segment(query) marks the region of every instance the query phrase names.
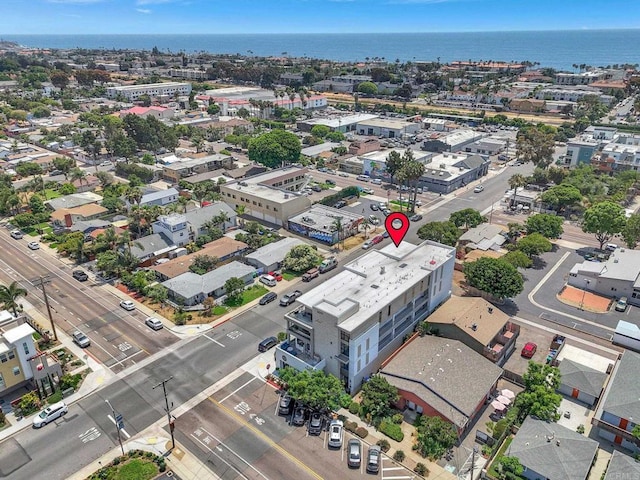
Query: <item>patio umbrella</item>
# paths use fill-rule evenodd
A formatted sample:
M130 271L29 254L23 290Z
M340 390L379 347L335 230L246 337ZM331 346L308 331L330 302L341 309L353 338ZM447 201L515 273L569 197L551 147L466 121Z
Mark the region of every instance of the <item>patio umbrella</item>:
M515 397L515 393L512 391L508 389L503 389L502 391L501 389L500 395L505 397L509 399L514 399Z
M491 406L497 411L504 411L507 407L503 404L498 401L499 400L495 400L491 402Z
M499 395L496 400L506 406L510 405L512 402L510 399L502 395Z

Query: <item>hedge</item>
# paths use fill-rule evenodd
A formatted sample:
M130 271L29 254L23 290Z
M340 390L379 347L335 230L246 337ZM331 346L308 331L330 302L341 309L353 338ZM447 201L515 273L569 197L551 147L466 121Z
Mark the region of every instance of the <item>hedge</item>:
M401 429L400 425L394 423L388 420L381 421L379 428L380 432L381 432L396 441L400 442L404 439L404 434Z
M333 206L335 203L344 198L353 196L358 197L361 195L357 187L353 186L345 188L338 192L332 195L325 197L319 201L319 203L325 205L329 206Z
M357 402L351 402L351 403L349 406L349 411L350 413L355 415L359 415L361 410L361 405Z
M350 421L346 421L344 424L344 429L350 432L355 433L357 428L358 428L358 424L355 422Z
M355 431L355 434L361 438L363 438L363 439L367 437L369 432L368 431L366 428L362 427L358 427Z

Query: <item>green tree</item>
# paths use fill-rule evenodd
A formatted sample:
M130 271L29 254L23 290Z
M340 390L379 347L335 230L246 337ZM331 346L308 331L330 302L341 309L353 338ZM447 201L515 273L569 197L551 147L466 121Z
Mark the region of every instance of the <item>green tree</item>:
M217 115L220 111L220 107L216 103L212 103L208 105L207 110L207 114L212 115Z
M582 200L582 194L579 189L572 185L565 183L551 187L540 195L540 200L544 203L553 208L559 213L563 211L566 208L579 204Z
M543 213L530 216L525 223L527 234L538 233L547 238L559 238L563 232L563 218L558 216Z
M328 126L324 125L316 125L312 127L311 132L310 132L312 136L319 138L325 138L331 131L331 130Z
M533 264L533 260L526 254L519 250L513 250L501 257L505 261L517 268L530 268Z
M33 194L29 200L29 206L31 210L31 212L35 214L42 213L45 211L45 206L43 202L41 197L39 195Z
M9 310L17 317L18 311L22 311L22 306L18 302L19 297L27 297L27 290L21 287L18 282L15 281L7 286L3 285L0 285L0 301L5 309Z
M391 415L393 411L392 406L399 398L398 389L392 385L381 375L373 375L367 382L363 384L360 394L363 413L371 415L373 423L377 425L380 420Z
M53 85L63 91L65 90L69 83L69 75L65 72L61 70L55 70L50 75L50 80Z
M189 270L200 275L203 275L208 272L214 269L219 261L219 259L210 255L204 254L194 256L193 263L189 266Z
M113 175L109 172L104 171L100 171L95 173L95 175L98 180L103 188L113 183L114 179Z
M145 294L148 297L155 303L163 303L167 300L168 296L168 289L160 284L157 284L147 287Z
M244 281L242 279L235 277L231 277L226 281L224 285L225 293L227 297L227 302L233 304L240 304L242 301L242 296L244 291L245 285Z
M614 236L620 234L624 230L626 222L625 214L623 208L617 204L609 201L605 201L594 205L585 211L582 229L585 233L590 233L595 234L596 239L600 245L600 250Z
M299 245L292 247L285 257L283 263L284 268L297 272L304 272L317 265L318 265L321 260L320 256L314 248L306 244L304 245Z
M75 166L75 160L65 157L57 157L53 159L53 164L54 168L61 171L66 177L71 169Z
M512 205L515 206L516 204L517 189L520 187L524 187L527 183L526 178L521 174L515 174L510 177L508 181L509 185L513 190L513 194Z
M431 240L445 245L454 246L457 244L458 240L462 233L458 227L451 221L446 221L442 222L430 222L423 225L417 230L417 236L422 240Z
M372 82L366 81L357 85L357 91L364 94L371 95L377 95L378 93L378 88L376 84Z
M469 285L482 291L490 294L498 298L510 298L515 296L522 292L524 280L522 276L513 265L501 259L496 259L487 257L483 257L473 262L464 262L464 269L465 278Z
M37 175L42 175L43 171L42 167L38 164L33 162L20 162L15 168L16 173L22 177Z
M520 239L517 243L517 249L521 251L531 258L531 257L540 255L542 253L550 251L552 248L551 242L540 233L532 233Z
M495 469L497 473L500 480L517 480L521 479L524 471L524 467L520 463L518 457L502 456L497 460L497 464Z
M633 249L637 246L640 239L640 214L634 213L627 219L626 224L622 232L622 236L628 248Z
M348 406L351 400L350 396L345 393L344 388L339 379L330 374L326 374L321 370L307 370L299 371L287 366L280 370L280 378L288 385L287 392L293 399L301 402L309 408L318 410L327 409L334 411L342 407Z
M555 150L555 132L544 131L544 129L537 126L532 126L525 128L521 128L518 133L516 144L518 157L525 162L531 162L538 167L546 168L553 160L553 154Z
M72 194L77 192L77 189L73 184L69 183L64 183L59 187L58 192L62 195L67 195Z
M522 421L529 415L535 416L542 420L549 421L557 421L560 416L558 412L562 398L556 391L560 384L560 373L557 367L553 367L549 365L545 365L530 361L527 370L523 376L525 386L525 390L516 397L515 405L518 409L518 417Z
M300 156L301 144L297 136L290 132L284 130L276 129L250 140L248 151L248 155L250 160L272 168L276 168L280 166L297 162Z
M416 428L417 438L417 451L424 457L435 460L443 456L448 449L455 445L458 438L457 433L453 425L449 422L444 420L440 417L436 416L431 417L427 416L422 416Z
M404 161L403 157L397 150L392 150L387 157L385 165L386 172L390 175L392 182L395 180L398 173L402 168Z
M450 215L449 221L458 227L462 227L466 229L472 228L476 227L482 223L486 222L486 218L481 215L478 211L472 208L469 208L454 212Z

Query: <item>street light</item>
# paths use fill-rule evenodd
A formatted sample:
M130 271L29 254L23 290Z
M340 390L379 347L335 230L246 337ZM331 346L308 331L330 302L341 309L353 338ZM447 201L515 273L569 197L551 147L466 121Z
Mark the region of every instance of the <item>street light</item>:
M583 288L583 293L580 305L580 310L584 310L584 301L588 286L590 285L590 280L586 280L586 284L584 290Z
M114 422L116 426L117 434L119 443L121 448L122 454L124 457L124 450L123 445L121 439L120 430L121 426L122 416L118 414L116 414L115 410L111 404L110 403L108 399L105 399L105 401L111 409L113 416Z

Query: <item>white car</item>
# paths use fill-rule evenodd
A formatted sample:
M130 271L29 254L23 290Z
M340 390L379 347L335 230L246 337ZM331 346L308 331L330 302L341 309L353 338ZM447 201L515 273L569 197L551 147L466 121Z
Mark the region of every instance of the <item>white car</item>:
M349 176L349 174L345 172L340 172L339 171L338 176L348 178Z
M332 448L341 448L343 439L343 422L337 419L331 421L329 429L329 433L328 446Z
M39 428L68 413L68 409L67 405L63 402L59 402L49 406L45 409L33 419L33 424L34 428Z
M129 311L135 310L135 305L132 301L128 300L123 300L121 301L120 302L120 306L126 310Z
M475 193L479 193L483 191L484 189L483 185L478 185L474 188L473 192Z
M10 236L15 239L22 239L24 235L20 230L14 230L10 232Z
M32 250L38 250L40 247L39 243L35 241L33 241L28 243L28 248Z
M366 194L372 194L375 192L372 189L368 188L362 188L361 191Z
M104 161L100 163L99 166L104 167L108 167L112 166L112 163L109 161Z
M370 240L368 240L363 243L362 248L363 249L367 250L368 249L373 245L373 242Z
M154 330L158 330L163 328L163 324L162 323L159 319L153 317L149 317L145 320L145 324Z

